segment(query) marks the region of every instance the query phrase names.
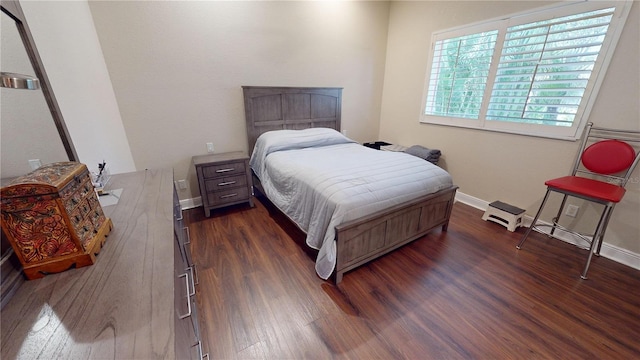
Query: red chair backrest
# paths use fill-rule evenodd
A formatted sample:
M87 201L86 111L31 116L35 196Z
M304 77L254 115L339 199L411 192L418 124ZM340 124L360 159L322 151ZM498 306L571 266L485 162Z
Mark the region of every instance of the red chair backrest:
M604 140L594 143L585 149L581 156L581 161L586 168L593 172L601 174L615 174L628 169L633 164L635 157L635 151L632 146L625 142L617 140Z

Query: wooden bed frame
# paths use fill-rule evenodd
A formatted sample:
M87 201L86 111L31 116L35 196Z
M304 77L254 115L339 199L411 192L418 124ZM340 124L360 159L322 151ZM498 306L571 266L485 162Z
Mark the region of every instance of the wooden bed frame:
M446 232L451 213L457 186L452 186L442 190L355 220L350 221L336 226L336 236L337 254L335 274L336 285L341 281L344 273L379 257L397 248L423 236L439 226ZM245 86L243 88L247 131L250 155L259 135L267 131L286 129L303 129L313 127L325 127L340 130L342 88L259 87ZM265 195L259 179L253 174L254 185L260 194Z

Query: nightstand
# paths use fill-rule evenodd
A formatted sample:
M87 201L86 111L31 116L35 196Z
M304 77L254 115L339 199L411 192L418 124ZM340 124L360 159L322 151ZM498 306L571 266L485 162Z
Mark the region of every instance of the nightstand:
M252 183L251 170L249 166L249 157L243 152L228 152L230 153L211 154L195 156L192 159L195 166L198 179L199 188L206 217L211 216L211 210L236 204L247 202L253 207L252 192Z
M378 150L380 150L382 146L387 146L392 144L382 141L376 141L374 142L369 142L363 143L364 146L372 148Z

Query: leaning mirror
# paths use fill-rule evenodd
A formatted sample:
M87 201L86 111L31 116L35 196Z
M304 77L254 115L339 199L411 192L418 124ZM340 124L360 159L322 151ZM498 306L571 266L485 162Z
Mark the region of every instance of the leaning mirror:
M1 155L0 170L3 178L10 178L26 174L33 169L30 165L29 160L39 160L42 164L59 161L67 161L68 157L56 129L38 81L38 90L29 90L0 87L0 97L1 105L0 116L1 120L0 131L1 135L0 144L0 151ZM11 73L30 74L36 74L30 62L14 21L8 15L1 13L1 29L2 33L0 62L3 72L8 69ZM10 80L3 76L5 82Z
M29 172L39 163L44 164L53 162L75 160L77 157L49 85L38 53L18 2L14 1L2 1L2 13L0 17L1 34L0 67L2 75L0 91L0 178L5 179L23 175ZM31 77L27 78L13 74L25 74ZM21 89L25 87L32 89Z

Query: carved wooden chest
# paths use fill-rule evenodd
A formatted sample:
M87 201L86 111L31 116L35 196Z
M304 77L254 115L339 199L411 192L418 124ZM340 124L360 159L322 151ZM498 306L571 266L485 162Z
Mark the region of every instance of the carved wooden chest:
M96 257L112 227L112 221L104 215L93 186L86 165L75 162L60 162L46 165L28 174L15 179L1 189L1 225L23 267L27 279L40 278L50 273L60 272L70 268L87 266L95 263Z

